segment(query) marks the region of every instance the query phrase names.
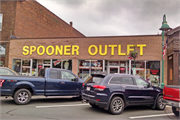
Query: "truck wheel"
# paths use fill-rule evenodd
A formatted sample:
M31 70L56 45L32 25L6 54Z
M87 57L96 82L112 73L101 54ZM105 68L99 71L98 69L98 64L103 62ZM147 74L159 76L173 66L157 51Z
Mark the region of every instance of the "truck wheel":
M124 102L122 98L120 97L115 97L111 100L109 108L109 112L115 115L121 114L123 112L124 108Z
M30 102L31 98L31 94L29 90L25 89L20 89L16 91L14 95L14 102L19 105L24 105Z
M179 116L179 111L176 111L176 107L172 107L172 109L173 113L177 116Z
M160 110L164 110L166 106L165 103L164 105L162 101L163 97L161 94L159 97L158 95L158 98L156 102L156 109Z

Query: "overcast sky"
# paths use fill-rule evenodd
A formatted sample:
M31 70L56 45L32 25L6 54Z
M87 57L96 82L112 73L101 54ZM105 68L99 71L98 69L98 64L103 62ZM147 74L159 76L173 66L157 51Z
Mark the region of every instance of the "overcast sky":
M174 28L180 25L180 0L36 0L41 4L69 24L71 20L73 23L73 27L79 31L86 36L111 36L144 35L161 34L161 31L158 29L161 27L163 19L163 15L166 14L166 19L170 28Z

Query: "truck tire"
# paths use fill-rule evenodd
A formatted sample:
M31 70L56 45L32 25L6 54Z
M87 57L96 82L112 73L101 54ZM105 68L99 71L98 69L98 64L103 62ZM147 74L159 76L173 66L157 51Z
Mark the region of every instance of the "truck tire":
M14 95L14 102L19 105L24 105L30 102L31 98L31 92L29 90L25 89L20 89L16 91Z
M172 107L172 110L175 115L179 117L179 111L176 111L176 107Z
M156 109L160 110L164 110L166 106L165 103L164 105L162 101L163 97L161 94L159 97L158 95L158 98L156 102Z
M122 98L120 97L113 97L115 98L111 98L113 99L111 100L109 108L109 112L115 115L121 114L123 112L124 108L124 102Z

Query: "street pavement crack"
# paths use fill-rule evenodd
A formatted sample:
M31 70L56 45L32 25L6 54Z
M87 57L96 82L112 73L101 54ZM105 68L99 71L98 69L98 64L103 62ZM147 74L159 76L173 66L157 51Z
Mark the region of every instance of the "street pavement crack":
M8 115L12 116L14 115L10 112L17 110L19 108L15 108L15 109L10 110L7 112L5 113Z

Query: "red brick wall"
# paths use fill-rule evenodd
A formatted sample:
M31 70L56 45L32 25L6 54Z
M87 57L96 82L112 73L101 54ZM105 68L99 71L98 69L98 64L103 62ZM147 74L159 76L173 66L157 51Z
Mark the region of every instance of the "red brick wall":
M4 14L3 15L2 28L1 34L0 38L1 36L1 41L8 41L10 37L11 34L12 36L14 29L15 25L15 21L16 7L16 1L10 1L12 2L5 1L1 1L1 9L0 13Z
M31 38L50 37L84 37L84 35L83 35L77 31L68 24L54 14L44 7L37 2L35 1L25 1L21 2L17 2L16 13L15 31L15 35L18 37L23 38Z

